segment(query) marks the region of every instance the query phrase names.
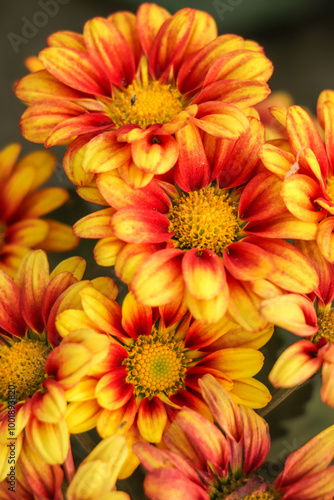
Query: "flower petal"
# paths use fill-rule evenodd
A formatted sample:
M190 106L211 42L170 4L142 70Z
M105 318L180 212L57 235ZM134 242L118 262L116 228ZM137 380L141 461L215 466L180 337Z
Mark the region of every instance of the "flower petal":
M163 432L167 423L167 414L164 405L157 396L153 396L152 399L144 398L140 404L138 410L138 416L137 425L142 436L149 442L159 443L161 440Z
M127 372L126 367L122 366L104 375L99 381L96 388L96 395L98 403L104 408L111 410L116 410L123 407L130 399L133 393L133 385L126 383Z
M147 135L142 139L131 144L132 158L137 167L145 172L155 174L163 174L172 168L175 164L178 158L179 152L179 143L171 136L155 136Z
M111 225L114 235L121 240L131 243L160 243L170 240L174 234L169 232L170 222L166 216L152 209L137 207L128 207L117 211L111 220Z

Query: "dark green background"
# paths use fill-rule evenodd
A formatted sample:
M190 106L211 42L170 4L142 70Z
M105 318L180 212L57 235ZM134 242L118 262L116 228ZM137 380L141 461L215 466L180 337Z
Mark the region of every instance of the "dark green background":
M273 90L287 90L292 94L297 104L308 106L314 112L318 95L324 88L334 88L334 66L333 62L334 40L333 24L334 14L334 3L329 0L256 0L186 1L164 0L159 3L172 12L184 7L191 7L208 11L215 17L220 34L233 33L258 41L265 49L267 56L273 61L275 69L270 85ZM35 14L42 9L36 0L0 0L0 117L0 148L13 141L23 141L25 153L40 146L30 144L21 138L18 125L24 106L13 96L12 83L27 73L22 61L27 57L36 54L45 47L47 35L59 30L71 30L81 32L85 21L96 16L105 16L117 10L130 10L135 12L140 2L136 1L113 1L101 0L89 1L69 0L67 4L59 6L59 12L53 17L49 16L45 25L38 28L36 34L25 43L19 44L15 52L8 36L11 32L21 37L26 20L33 21ZM293 394L267 416L273 439L273 444L268 463L263 471L271 481L282 468L285 456L294 449L300 446L317 433L334 422L334 410L322 404L319 394L321 382L319 378ZM295 336L286 332L278 332L264 350L266 362L261 378L264 382L273 362L286 346L296 340ZM74 191L66 207L57 211L56 217L71 224L94 208L77 198ZM93 247L93 242L82 242L75 253L84 256L88 262L87 276L112 275L112 270L100 268L93 262L91 251ZM52 183L72 189L61 169L62 148L54 148L60 159ZM134 500L143 498L140 486L140 474L137 472L137 482L128 480L126 488ZM50 258L52 265L59 260L58 256ZM215 9L217 2L224 11Z

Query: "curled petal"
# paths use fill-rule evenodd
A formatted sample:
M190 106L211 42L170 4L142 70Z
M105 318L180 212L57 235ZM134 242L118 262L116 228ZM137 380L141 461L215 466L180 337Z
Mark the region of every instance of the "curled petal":
M135 142L131 146L132 158L137 167L147 173L162 174L171 169L175 164L178 158L179 152L179 146L177 141L171 136L156 136L146 135L143 139Z
M295 294L286 294L262 301L260 308L261 313L268 321L288 330L300 336L312 336L318 331L317 320L317 314L311 301L307 298L303 296Z
M65 460L67 456L69 447L69 432L66 423L64 419L55 424L47 423L39 421L37 418L31 418L26 427L26 437L31 448L47 463L51 465L62 464Z
M321 366L323 361L321 357L317 356L318 350L316 346L311 342L306 340L302 340L294 344L286 349L276 362L270 373L269 378L270 382L276 387L287 388L294 387L304 382L316 373Z

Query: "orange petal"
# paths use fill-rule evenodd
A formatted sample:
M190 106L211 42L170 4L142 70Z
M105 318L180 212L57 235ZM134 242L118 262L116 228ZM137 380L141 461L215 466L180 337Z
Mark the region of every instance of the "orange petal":
M182 295L184 288L184 284L181 267L182 259L184 254L181 250L175 249L167 249L156 252L146 259L135 274L131 284L131 288L137 300L145 305L154 306L162 305L172 301Z
M77 247L79 243L79 239L73 233L72 226L48 219L44 219L48 224L48 232L47 236L43 241L38 244L38 248L42 249L47 252L62 252L71 250Z
M32 398L32 407L33 413L41 422L56 423L65 416L65 412L67 406L65 394L63 389L54 379L46 379L43 383L42 387L47 391L46 393L36 392Z
M105 78L97 63L96 63L85 53L78 50L59 47L53 47L44 49L40 52L39 57L45 68L58 80L72 88L87 93L95 95L108 95L107 91Z
M30 446L45 462L51 465L62 464L65 460L67 456L69 448L69 432L66 423L64 419L55 424L47 423L39 421L37 418L31 418L28 423L25 430L27 439Z
M0 179L3 180L8 179L12 172L21 151L22 147L18 142L10 144L0 151Z
M295 161L295 156L291 153L283 150L271 144L264 144L259 153L260 158L267 169L278 176L282 181L290 170Z
M295 239L312 240L316 239L318 226L315 222L309 222L301 221L291 214L289 213L281 213L283 214L276 215L269 220L249 222L245 228L247 233L270 238Z
M164 405L157 396L153 396L152 399L145 398L140 404L138 410L138 419L137 424L140 432L144 439L150 442L160 443L163 432L167 423L167 414Z
M212 83L204 87L196 97L194 101L195 104L200 104L209 101L222 101L228 104L232 104L240 109L248 108L248 107L253 106L266 98L269 94L270 90L267 84L254 80L243 81L237 80L227 80L223 79Z
M185 253L182 263L182 270L187 290L197 299L207 300L212 299L218 295L222 290L226 288L226 278L223 264L221 260L214 252L207 250L198 251L197 249L192 249Z
M281 195L285 203L288 210L299 219L308 222L317 222L323 219L326 214L325 210L319 210L319 205L314 203L315 199L322 196L322 191L316 181L310 177L302 174L294 175L288 178L283 182L281 190Z
M77 90L73 89L62 83L44 69L30 74L21 79L15 86L15 95L25 103L30 105L37 102L45 100L54 99L74 100L82 98L83 94Z
M103 68L111 83L120 86L126 86L133 82L135 70L135 61L129 45L121 32L116 25L101 17L97 17L85 23L84 32L85 45L91 58L98 66Z
M285 294L287 295L278 296L261 302L260 309L262 316L267 319L267 320L300 336L311 336L315 334L318 329L316 312L312 303L309 299L303 296L295 294Z
M207 185L210 175L210 169L207 158L205 153L200 134L197 128L194 124L189 124L175 134L178 145L180 150L178 159L174 171L176 183L186 192L194 191Z
M234 277L234 278L246 281L260 279L268 277L273 269L273 261L269 253L261 248L261 247L251 243L243 241L239 241L228 246L228 249L224 251L223 255L224 265Z
M0 271L0 327L4 332L22 338L26 332L27 326L21 314L20 297L20 291L17 285L2 271Z
M69 31L60 31L50 35L47 39L48 45L51 47L60 47L69 48L81 51L86 52L86 48L84 42L84 38L81 34Z
M118 168L118 172L121 177L126 184L135 189L146 187L150 183L154 176L154 174L148 173L144 171L139 169L135 164L132 159L127 163Z
M84 217L74 224L73 229L76 235L82 238L104 238L114 236L110 224L112 215L115 213L115 210L111 208L106 208L108 209L101 210L88 215Z
M94 249L94 257L97 263L101 266L109 267L114 265L117 261L118 255L122 249L126 244L125 242L121 241L115 237L107 237L99 240Z
M151 333L153 322L152 314L152 310L150 307L146 307L138 303L135 299L133 294L130 291L125 297L123 301L122 308L122 326L128 335L136 340L140 335L148 335Z
M152 209L148 209L137 207L128 207L117 211L111 220L111 225L114 235L123 241L131 243L161 243L169 240L175 234L169 232L170 222L166 216Z
M333 233L334 223L334 217L329 217L320 222L316 238L321 252L324 257L331 263L334 263L334 237Z
M326 178L328 170L328 160L324 144L311 118L305 110L298 106L292 106L288 109L287 120L287 132L292 152L296 155L304 147L309 147L314 153L320 165L323 178Z
M82 166L83 170L87 173L102 173L119 167L128 162L131 157L131 149L130 145L118 142L116 137L115 132L104 132L91 139L84 151Z
M99 381L96 388L96 395L98 403L104 408L111 410L116 410L123 407L130 399L133 393L133 385L126 383L127 371L125 367L121 367L115 369L111 372L103 376Z
M122 34L128 43L131 48L131 51L134 56L135 60L135 64L137 68L140 57L142 53L142 46L141 46L136 28L136 17L138 18L138 11L136 16L132 12L124 11L119 11L107 17L108 21L114 25Z
M20 126L21 132L24 137L32 142L43 143L53 131L56 126L69 118L79 115L85 112L82 107L68 101L63 101L55 99L36 103L30 106L23 114L20 121Z
M171 169L175 164L177 160L179 152L179 146L173 136L155 136L147 135L142 139L131 144L131 149L133 160L137 167L147 173L162 174Z
M169 12L164 8L152 3L143 3L138 9L136 19L136 27L139 37L141 45L146 55L148 56L156 36L160 28L166 19L167 19L171 16Z
M208 500L208 496L203 487L187 477L185 474L178 470L171 468L162 468L148 474L145 479L145 491L152 499L167 500L173 499L174 500Z
M125 244L121 242L122 246L118 244L117 252L117 256L115 264L115 270L118 277L127 284L131 283L132 279L139 268L146 260L150 256L155 252L153 245L147 244L133 244L131 243ZM116 250L116 243L114 243L112 248ZM96 253L96 259L98 256Z
M199 128L210 134L224 139L235 140L239 138L249 127L249 121L245 114L235 106L223 103L224 102L212 102L198 105L198 112L193 121Z

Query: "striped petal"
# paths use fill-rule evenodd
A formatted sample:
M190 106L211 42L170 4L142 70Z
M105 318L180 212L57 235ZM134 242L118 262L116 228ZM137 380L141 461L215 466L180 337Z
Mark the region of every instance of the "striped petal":
M135 70L135 61L130 47L123 35L116 25L101 17L97 17L85 23L84 34L85 44L89 54L94 62L104 69L110 83L120 86L126 86L133 82Z
M170 222L166 216L152 209L137 207L128 207L117 211L111 220L111 227L114 234L117 237L121 240L131 243L161 243L169 240L175 234L169 232Z
M153 396L152 399L144 398L140 404L138 410L138 417L137 424L140 432L144 439L150 442L159 443L161 440L163 432L167 423L167 414L164 405L157 396Z
M171 136L155 136L147 135L142 139L131 144L131 151L133 160L137 167L147 173L162 174L171 169L175 164L178 158L179 152L179 143Z
M224 102L210 102L198 105L198 112L193 121L198 127L208 133L220 138L232 140L238 139L242 134L246 132L249 127L249 121L245 114L235 106L223 103Z
M172 301L182 295L184 288L184 284L181 267L182 259L184 254L181 250L175 249L167 249L156 252L146 259L135 274L131 284L131 288L138 302L151 306L159 306Z
M317 235L316 237L318 245L323 256L332 264L334 263L334 237L333 233L334 223L334 217L329 217L320 222L318 229Z
M26 332L27 326L21 314L20 299L20 291L17 285L2 271L0 271L0 326L1 330L15 336L22 338Z
M180 149L178 160L175 167L175 181L184 191L188 192L197 190L207 185L210 174L210 169L199 132L194 124L189 124L176 133L176 139Z
M158 469L148 474L147 475L144 481L144 485L146 493L152 500L169 500L173 497L173 500L209 500L209 496L205 491L203 487L195 483L181 472L171 468L164 469Z
M108 95L105 78L98 66L87 54L78 50L59 47L51 47L41 51L39 57L44 66L56 79L74 89L87 93L95 95Z
M261 315L270 322L288 330L300 336L312 336L318 331L316 312L312 303L309 299L303 296L295 294L285 294L287 295L278 296L274 298L262 301L260 307Z
M138 303L135 299L132 293L130 291L125 297L123 301L122 308L122 326L129 336L136 339L141 335L149 335L151 332L153 324L152 310L150 307L146 307Z
M118 142L116 136L115 132L104 132L90 140L84 151L82 166L83 170L87 173L101 173L118 168L127 163L131 157L131 149L130 145Z
M47 463L51 465L60 464L64 463L68 453L69 447L69 432L65 420L62 420L56 424L46 423L40 421L36 418L31 418L28 423L25 429L28 442L31 448Z
M72 250L77 247L79 243L79 239L73 233L72 226L56 221L48 219L43 219L48 225L48 232L46 237L43 241L38 244L38 248L39 248L47 252L62 252Z
M225 249L223 256L224 264L227 269L236 279L245 280L254 280L268 277L273 270L273 261L269 252L257 245L249 242L239 241L228 246L228 253Z
M152 46L157 34L160 28L163 24L170 16L169 12L164 8L152 3L143 3L139 8L137 12L136 19L136 30L137 30L141 45L146 55L148 56L150 52Z
M113 233L110 224L112 215L115 213L115 210L111 208L106 209L87 215L74 224L73 229L76 235L82 238L101 238L112 237Z
M116 410L123 407L130 399L133 393L133 385L126 383L127 372L126 367L122 366L103 376L99 381L96 388L96 395L98 403L104 408L111 410Z

